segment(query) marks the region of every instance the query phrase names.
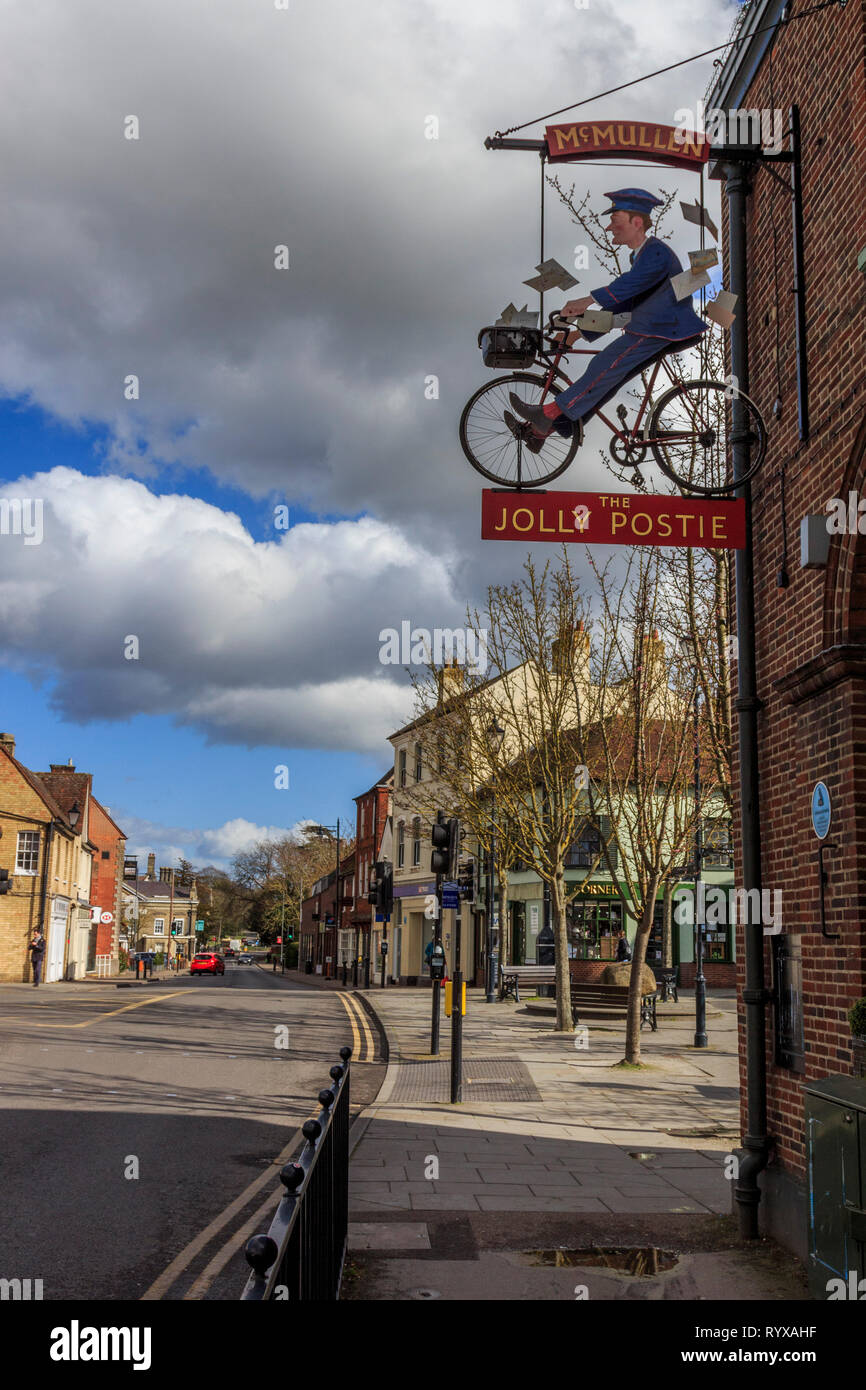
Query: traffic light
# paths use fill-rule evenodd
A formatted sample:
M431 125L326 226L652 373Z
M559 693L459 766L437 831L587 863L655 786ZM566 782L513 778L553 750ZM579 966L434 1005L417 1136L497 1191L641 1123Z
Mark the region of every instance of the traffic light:
M7 869L0 869L0 895L10 892L12 888L12 883L10 877L10 871Z
M390 916L393 908L393 868L389 860L376 861L368 895L368 901L376 911L384 916Z
M476 893L476 862L474 858L470 858L461 866L458 879L458 887L461 896L471 901L475 901Z
M460 821L456 818L445 819L444 812L438 811L436 820L431 829L431 841L433 848L431 859L431 871L437 874L452 875L455 871L459 854L460 832Z
M171 936L177 936L177 925L173 923L171 926Z
M379 909L383 916L390 917L393 910L393 865L388 861L381 861L376 865L377 875L377 881L379 885Z

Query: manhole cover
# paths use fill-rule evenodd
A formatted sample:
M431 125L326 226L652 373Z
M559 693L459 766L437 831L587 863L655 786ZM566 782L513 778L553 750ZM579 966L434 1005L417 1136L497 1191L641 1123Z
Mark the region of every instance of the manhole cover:
M675 1268L679 1258L671 1252L652 1247L612 1247L606 1248L592 1247L587 1249L569 1250L558 1249L529 1252L535 1264L562 1267L604 1267L634 1276L651 1276Z

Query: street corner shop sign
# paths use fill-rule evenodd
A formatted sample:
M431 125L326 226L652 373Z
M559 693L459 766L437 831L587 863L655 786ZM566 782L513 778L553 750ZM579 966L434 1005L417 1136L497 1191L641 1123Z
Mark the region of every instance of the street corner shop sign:
M599 121L572 122L545 127L549 162L570 162L610 155L624 155L658 164L687 169L700 169L709 159L710 143L706 136L687 132L683 128L629 120Z
M616 545L648 545L718 549L744 549L746 538L744 498L704 499L634 494L601 494L581 492L554 492L538 493L483 489L481 539L548 541Z

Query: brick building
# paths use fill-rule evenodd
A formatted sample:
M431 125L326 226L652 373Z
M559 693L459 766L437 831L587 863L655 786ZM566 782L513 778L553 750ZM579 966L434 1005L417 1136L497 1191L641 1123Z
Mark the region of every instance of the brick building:
M91 797L90 839L94 847L91 878L90 901L96 917L92 929L94 962L109 960L111 973L116 972L119 963L118 942L122 909L121 894L125 845L125 835L110 815L109 810Z
M363 794L355 798L357 809L355 855L356 863L354 909L348 924L363 937L372 931L372 941L364 944L362 953L366 958L368 945L372 948L370 956L373 972L379 969L379 953L383 924L373 922L373 908L367 900L376 861L390 856L390 842L387 838L392 805L393 769L390 770ZM387 840L388 855L384 848Z
M760 842L761 884L784 891L783 934L764 938L764 977L768 992L765 1056L755 1047L750 1066L766 1068L767 1133L774 1143L773 1161L759 1174L761 1227L802 1255L806 1253L808 1173L803 1088L817 1078L852 1073L852 1045L845 1013L866 991L866 540L855 527L830 536L828 557L802 568L797 553L801 519L826 515L829 499L866 496L866 286L862 267L866 245L866 88L863 56L864 0L782 23L783 0L753 0L740 26L739 39L706 98L708 109L781 111L785 129L790 106L798 106L801 130L806 351L798 352L791 200L786 166L776 166L781 185L766 166L751 164L746 209L746 295L738 302L736 332L747 335L748 375L744 386L769 424L769 454L753 486ZM828 787L833 811L827 853L826 932L821 934L818 847L810 816L812 791L819 780ZM741 1050L743 1094L749 1066L743 1028ZM736 826L738 883L743 862L741 837ZM725 263L729 265L730 227L725 224ZM802 429L802 405L808 405L808 430Z
M127 881L123 886L123 894L127 901L124 916L130 928L130 939L134 938L134 950L168 954L172 958L189 959L196 949L195 925L198 912L198 896L196 879L185 885L177 881L175 870L170 868L156 870L155 855L151 853L148 857L146 874Z
M80 978L86 973L91 943L90 881L94 847L89 838L92 803L89 774L78 774L71 765L52 765L48 773L34 773L15 758L15 739L10 733L0 735L0 867L10 872L12 891L0 897L0 981L27 981L30 977L28 946L34 928L41 928L47 941L43 978L46 983L66 978Z

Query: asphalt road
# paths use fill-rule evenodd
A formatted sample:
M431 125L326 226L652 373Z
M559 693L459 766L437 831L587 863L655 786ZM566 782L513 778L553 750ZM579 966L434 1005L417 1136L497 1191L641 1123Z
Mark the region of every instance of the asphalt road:
M374 1097L384 1075L375 1029L364 1030L357 1001L230 961L222 978L180 976L161 984L124 988L104 984L0 985L0 1278L42 1279L44 1300L185 1299L238 1299L248 1271L241 1249L248 1235L266 1230L280 1189L277 1170L303 1143L298 1127L318 1109L316 1099L343 1045L353 1046L352 1110Z

